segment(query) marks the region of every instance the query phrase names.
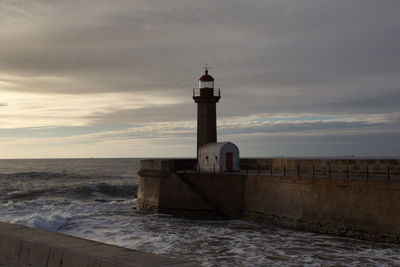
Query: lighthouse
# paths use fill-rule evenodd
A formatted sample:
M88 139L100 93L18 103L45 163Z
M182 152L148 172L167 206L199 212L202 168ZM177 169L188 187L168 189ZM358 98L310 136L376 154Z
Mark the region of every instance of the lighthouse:
M219 101L221 97L219 88L214 88L214 78L208 74L208 70L206 66L205 70L205 74L200 77L199 82L199 88L193 89L193 98L197 106L197 167L199 171L212 171L214 172L239 171L239 150L237 146L230 142L217 142L216 105Z
M200 77L199 82L199 88L193 89L193 99L197 105L197 154L200 147L204 145L209 143L213 143L217 142L217 136L216 113L216 105L221 97L219 88L214 88L214 78L208 74L208 70L206 66L205 74Z

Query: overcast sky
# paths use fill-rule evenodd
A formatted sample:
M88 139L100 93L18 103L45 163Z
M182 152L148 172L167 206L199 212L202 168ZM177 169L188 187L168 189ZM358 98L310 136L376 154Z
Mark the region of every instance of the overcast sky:
M196 147L196 106L191 97L206 62L211 66L210 73L215 79L215 86L221 88L222 100L217 104L218 122L218 141L233 141L238 145L242 156L375 156L400 157L400 0L221 0L215 1L173 0L91 0L0 0L0 158L87 157L194 157Z

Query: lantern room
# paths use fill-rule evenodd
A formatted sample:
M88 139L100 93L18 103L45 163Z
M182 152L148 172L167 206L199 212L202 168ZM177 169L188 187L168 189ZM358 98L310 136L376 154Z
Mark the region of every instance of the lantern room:
M204 75L200 77L199 82L199 88L214 88L214 79L210 74L209 76L208 71L206 68Z

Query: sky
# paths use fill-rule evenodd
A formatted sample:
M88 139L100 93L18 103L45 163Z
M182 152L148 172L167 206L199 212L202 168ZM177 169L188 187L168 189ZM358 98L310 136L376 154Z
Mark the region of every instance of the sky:
M206 62L223 97L217 105L218 141L231 141L238 145L242 157L337 157L353 155L359 157L400 157L400 1L394 0L194 0L0 0L0 158L76 158L99 157L194 157L196 153L196 106L192 98L192 89L196 87Z

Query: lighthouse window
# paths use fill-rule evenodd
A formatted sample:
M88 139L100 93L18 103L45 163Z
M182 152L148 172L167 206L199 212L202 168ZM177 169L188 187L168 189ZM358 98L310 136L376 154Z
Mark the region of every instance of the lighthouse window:
M213 81L199 81L199 87L202 88L213 88Z

